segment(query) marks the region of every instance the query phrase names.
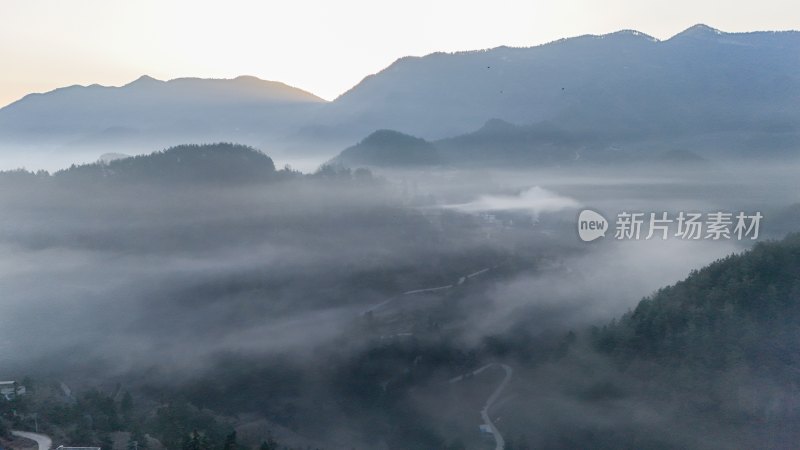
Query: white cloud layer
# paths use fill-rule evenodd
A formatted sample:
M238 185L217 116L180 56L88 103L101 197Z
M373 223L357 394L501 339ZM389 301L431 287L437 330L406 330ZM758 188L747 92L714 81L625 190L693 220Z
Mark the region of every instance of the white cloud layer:
M543 213L555 212L571 208L576 208L581 205L577 200L561 195L538 186L534 186L515 195L482 195L475 200L467 203L447 205L443 207L469 213L483 213L507 211L512 212L526 212L536 215Z

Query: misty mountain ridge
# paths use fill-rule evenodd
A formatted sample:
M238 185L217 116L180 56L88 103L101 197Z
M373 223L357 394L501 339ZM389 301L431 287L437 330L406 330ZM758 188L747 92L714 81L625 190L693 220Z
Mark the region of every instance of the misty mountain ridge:
M179 78L167 81L161 81L145 75L123 86L115 87L97 85L64 87L42 94L31 94L5 107L0 110L0 136L10 142L36 142L76 146L110 146L139 144L144 147L163 146L179 138L188 141L207 140L219 140L220 136L258 143L264 134L279 135L307 114L306 110L320 105L325 101L307 92L279 82L267 81L250 76L242 76L232 79Z
M30 171L23 169L0 171L0 183L11 186L19 182L45 182L44 186L54 187L47 182L53 182L62 187L124 186L189 187L200 187L245 186L282 181L307 179L322 182L353 181L355 185L366 184L375 187L374 183L380 181L373 177L372 172L362 168L354 171L341 164L321 166L316 172L305 174L287 167L277 170L271 157L251 146L223 142L204 144L183 144L147 154L134 156L118 153L108 153L101 155L94 163L74 164L67 168L50 173L44 170Z
M612 139L638 139L736 130L740 127L755 132L781 124L796 134L797 102L800 86L797 75L800 63L785 56L800 51L800 32L725 33L699 24L663 42L636 31L624 31L600 36L586 35L528 48L499 47L487 50L402 58L384 70L365 79L326 108L339 123L346 117L365 134L376 128L396 129L429 139L443 138L478 128L488 119L495 118L522 124L549 121L573 132L592 132Z
M134 97L150 94L167 95L172 100L177 100L189 103L220 102L232 102L246 100L257 102L287 103L304 102L320 103L326 101L313 94L277 81L263 80L254 76L244 75L231 79L209 79L190 77L161 80L145 75L122 86L106 86L95 84L86 86L76 85L59 88L43 93L32 93L6 106L17 108L34 108L34 103L45 97L53 101L64 100L72 100L71 96L88 95L110 103L121 100L131 100L125 96ZM166 99L143 98L141 100L160 101Z
M635 309L605 328L599 336L599 346L604 351L624 357L653 358L690 364L699 364L716 368L729 367L744 362L756 368L784 377L792 377L800 368L800 359L795 356L800 345L800 337L796 325L800 317L800 281L796 276L800 263L800 235L792 234L781 241L761 243L746 253L729 256L699 270L694 270L689 277L642 300ZM710 341L715 343L713 349L707 347Z
M415 167L435 165L441 163L441 157L433 144L422 139L391 130L379 130L364 138L361 142L342 151L331 163L347 166L361 165L381 167Z
M117 145L127 152L185 142L233 141L261 147L269 144L271 153L334 155L337 150L377 130L391 129L433 141L464 135L495 118L518 125L550 124L568 138L589 137L610 147L670 149L687 148L700 154L730 154L753 157L781 155L794 150L800 140L800 62L788 56L800 52L800 33L794 31L729 33L698 24L663 41L637 31L626 30L604 35L585 35L525 48L499 47L491 49L400 58L385 69L368 77L330 103L309 93L283 84L245 76L230 80L181 79L161 81L145 76L122 87L74 86L28 96L0 110L0 144L53 145L59 153L68 148ZM558 153L558 142L551 151Z
M547 416L549 423L543 426L538 420L519 421L518 426L527 428L535 439L530 448L775 448L793 448L798 438L798 394L793 384L800 369L798 321L800 317L800 284L796 275L800 262L800 235L793 234L780 241L762 242L746 252L730 255L691 272L689 276L641 300L632 310L611 322L576 335L568 333L553 362L539 366L538 392L513 401L519 414L529 413L538 418ZM520 353L530 351L530 344L518 337L514 345ZM653 416L636 418L644 410ZM573 414L576 409L593 414ZM560 391L560 403L552 395Z
M268 156L256 149L248 146L228 143L217 143L200 145L181 145L144 155L130 156L122 154L105 154L95 163L74 165L69 168L55 172L50 178L57 182L72 183L76 182L91 183L105 182L147 184L233 184L267 182L276 179L277 173L273 160ZM6 176L20 175L19 171L1 173ZM29 173L31 178L37 174Z
M570 167L595 164L608 165L646 164L650 166L682 168L707 168L709 160L689 150L678 148L621 147L610 140L604 140L591 133L580 134L573 133L546 122L523 126L515 125L500 119L491 119L474 132L431 142L396 131L382 130L371 134L357 144L342 151L331 163L351 167L399 168L444 166L459 167Z

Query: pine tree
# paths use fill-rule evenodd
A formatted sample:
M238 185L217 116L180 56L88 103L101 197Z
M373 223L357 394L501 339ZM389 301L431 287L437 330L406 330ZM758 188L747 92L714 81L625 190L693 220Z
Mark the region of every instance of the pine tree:
M223 445L223 450L237 450L238 448L236 431L232 431L231 433L226 436L225 441Z
M259 448L259 450L278 450L278 444L271 436L267 439L268 440L263 442Z
M120 405L120 409L122 413L126 419L130 417L133 409L134 404L133 403L133 399L130 393L126 391L121 401Z

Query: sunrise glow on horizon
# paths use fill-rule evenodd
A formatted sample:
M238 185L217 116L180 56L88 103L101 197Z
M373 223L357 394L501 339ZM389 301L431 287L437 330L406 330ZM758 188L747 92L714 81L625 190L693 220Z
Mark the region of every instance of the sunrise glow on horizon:
M286 83L331 100L359 82L365 76L379 71L404 55L420 56L438 51L454 51L490 48L502 45L531 46L570 36L607 33L623 29L635 29L663 40L698 22L726 31L783 30L800 28L800 4L786 0L768 0L756 3L728 2L721 8L719 2L682 0L658 3L633 0L613 0L601 4L589 0L464 2L450 0L434 2L418 0L399 2L301 0L292 2L266 2L237 0L225 2L173 1L12 0L4 3L3 25L0 29L0 59L5 63L0 75L0 107L33 92L42 92L73 84L123 85L145 74L164 80L181 77L230 78L245 74Z

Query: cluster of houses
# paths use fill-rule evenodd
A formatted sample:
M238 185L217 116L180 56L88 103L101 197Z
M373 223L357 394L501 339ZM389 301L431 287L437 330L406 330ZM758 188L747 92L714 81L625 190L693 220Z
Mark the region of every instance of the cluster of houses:
M4 397L8 401L12 400L18 396L24 395L26 392L25 386L19 384L15 381L0 381L0 396Z

